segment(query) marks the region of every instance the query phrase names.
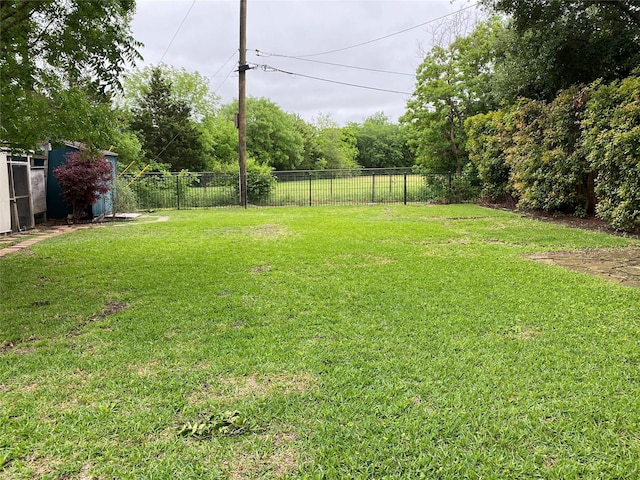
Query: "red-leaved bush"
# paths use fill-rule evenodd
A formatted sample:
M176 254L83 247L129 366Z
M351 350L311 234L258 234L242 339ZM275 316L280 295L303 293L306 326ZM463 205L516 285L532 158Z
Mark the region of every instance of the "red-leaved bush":
M87 150L81 150L68 155L66 162L53 170L53 174L62 190L63 197L73 208L74 220L79 220L82 213L85 209L96 201L103 195L110 191L113 178L112 165L107 159Z

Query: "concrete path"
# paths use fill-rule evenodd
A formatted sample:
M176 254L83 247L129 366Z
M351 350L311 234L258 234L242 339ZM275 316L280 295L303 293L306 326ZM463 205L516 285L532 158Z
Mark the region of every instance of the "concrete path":
M149 221L138 221L134 222L128 221L112 223L97 223L74 225L39 226L34 229L23 232L10 234L4 237L0 236L0 247L4 244L11 244L11 245L0 249L0 258L9 254L18 252L27 248L34 244L43 240L81 229L95 228L108 226L115 226L138 225L147 223L166 222L170 218L166 216L161 216ZM141 217L140 213L126 218L135 219Z
M4 248L0 248L0 257L23 250L43 240L57 236L83 228L89 228L85 226L71 226L61 225L59 226L54 226L43 229L30 230L16 234L11 234L5 237L0 237L0 243L12 243L12 245ZM20 239L24 236L24 240Z

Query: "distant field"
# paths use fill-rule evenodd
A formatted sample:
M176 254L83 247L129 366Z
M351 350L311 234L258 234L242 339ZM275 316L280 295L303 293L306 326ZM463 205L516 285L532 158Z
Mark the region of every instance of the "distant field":
M135 222L86 229L52 238L0 259L0 477L10 479L152 478L157 479L414 479L640 479L640 291L532 260L524 255L551 251L611 249L640 245L638 241L538 222L514 214L472 206L383 205L363 207L271 208L162 211L168 222L150 214Z

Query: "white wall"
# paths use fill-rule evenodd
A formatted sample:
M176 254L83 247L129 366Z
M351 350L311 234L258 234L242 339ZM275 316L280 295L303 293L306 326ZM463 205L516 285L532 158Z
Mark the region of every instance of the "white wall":
M7 162L7 156L5 152L0 152L0 233L11 232L11 216L10 203L9 180Z

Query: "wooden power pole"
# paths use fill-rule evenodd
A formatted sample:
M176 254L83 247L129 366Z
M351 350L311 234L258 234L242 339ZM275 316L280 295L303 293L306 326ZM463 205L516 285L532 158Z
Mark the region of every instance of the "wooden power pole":
M239 152L239 175L240 205L247 209L247 175L246 152L246 72L249 68L246 62L246 30L247 0L240 0L240 35L239 58L239 65L238 69L239 75L239 88L238 103L239 107L238 118Z

